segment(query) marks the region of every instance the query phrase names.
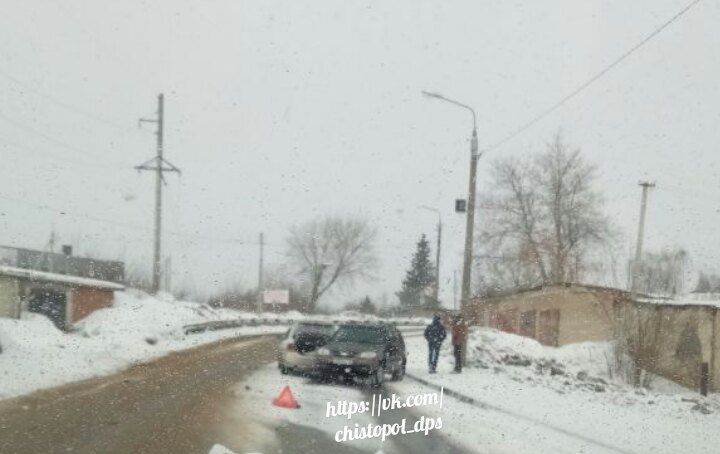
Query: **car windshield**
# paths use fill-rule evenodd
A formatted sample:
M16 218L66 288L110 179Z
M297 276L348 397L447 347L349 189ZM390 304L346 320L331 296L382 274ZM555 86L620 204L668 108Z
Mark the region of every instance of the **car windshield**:
M332 335L335 329L333 325L323 324L313 324L301 323L296 325L291 334L291 337L295 339L302 335L309 335L328 336Z
M365 344L377 344L383 341L385 332L382 328L369 326L344 326L339 328L333 337L332 340L336 342L351 342Z

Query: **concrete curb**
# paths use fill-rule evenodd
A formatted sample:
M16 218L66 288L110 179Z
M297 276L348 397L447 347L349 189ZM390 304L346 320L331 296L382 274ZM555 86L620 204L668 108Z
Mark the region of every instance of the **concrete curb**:
M485 409L492 409L496 410L501 411L501 409L492 407L471 397L465 395L444 386L441 386L421 378L407 372L405 376L411 379L426 386L430 387L438 391L442 388L444 393L463 402L478 406Z

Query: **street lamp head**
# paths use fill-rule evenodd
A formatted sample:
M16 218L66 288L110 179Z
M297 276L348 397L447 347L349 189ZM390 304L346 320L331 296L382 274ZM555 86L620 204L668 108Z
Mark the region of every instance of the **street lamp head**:
M443 99L444 98L441 94L433 92L430 92L423 90L422 93L425 96L431 98Z
M435 212L439 214L440 212L440 210L436 208L430 206L424 205L419 205L418 208L426 210Z
M473 108L468 105L462 103L446 97L438 93L434 92L429 92L422 89L422 94L427 97L441 100L455 105L470 111L472 113L473 121L473 129L475 132L477 123L476 118L476 114Z

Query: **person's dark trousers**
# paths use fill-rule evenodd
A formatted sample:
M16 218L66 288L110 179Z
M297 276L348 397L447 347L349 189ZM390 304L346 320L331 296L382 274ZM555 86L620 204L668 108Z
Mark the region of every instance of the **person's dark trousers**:
M455 365L455 369L453 369L457 372L461 372L462 368L462 345L453 345L454 351Z
M428 361L429 369L432 373L436 370L441 344L439 343L432 343L432 342L428 344L429 350L429 357Z

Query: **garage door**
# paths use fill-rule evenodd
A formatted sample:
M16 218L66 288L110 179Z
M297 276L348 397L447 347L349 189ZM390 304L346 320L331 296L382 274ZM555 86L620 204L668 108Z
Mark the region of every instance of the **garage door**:
M538 335L537 340L544 345L553 346L558 346L559 325L560 313L559 309L552 309L548 310L539 311L538 322Z
M65 291L51 288L37 287L39 288L32 288L29 293L28 304L28 311L35 312L44 315L50 319L59 329L66 329L66 311L67 299Z

